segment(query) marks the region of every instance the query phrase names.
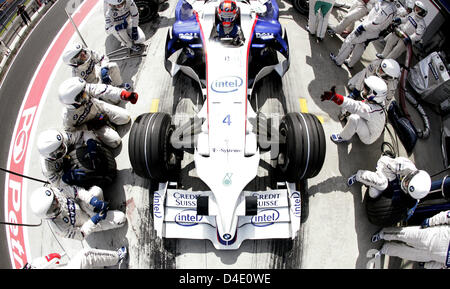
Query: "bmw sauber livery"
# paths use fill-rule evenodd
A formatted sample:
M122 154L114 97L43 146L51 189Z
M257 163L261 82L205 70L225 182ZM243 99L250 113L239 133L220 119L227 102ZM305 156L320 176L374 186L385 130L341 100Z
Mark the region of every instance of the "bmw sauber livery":
M196 81L203 98L198 112L188 123L177 128L172 124L170 115L161 112L142 115L136 120L130 133L130 161L136 173L159 183L159 189L154 192L153 199L154 228L161 238L209 239L216 249L238 249L244 240L253 239L295 238L301 224L301 196L298 183L303 179L315 176L320 170L324 160L325 143L322 126L317 119L307 114L289 114L272 136L272 146L262 142L264 132L257 125L260 121L261 113L255 111L250 103L253 87L259 80L273 72L282 77L289 68L289 50L287 33L278 20L278 7L275 0L237 1L238 13L235 22L242 30L245 40L243 45L237 46L228 39L218 39L210 36L220 22L216 11L221 1L210 1L180 0L176 6L175 22L168 32L166 42L165 67L172 77L181 72ZM281 174L287 174L293 176L276 179L276 187L261 191L250 191L245 188L257 175L263 147L274 152L273 159L277 159ZM176 177L179 173L183 150L193 154L196 175L210 190L194 191L181 189ZM192 145L190 149L184 150L187 143Z

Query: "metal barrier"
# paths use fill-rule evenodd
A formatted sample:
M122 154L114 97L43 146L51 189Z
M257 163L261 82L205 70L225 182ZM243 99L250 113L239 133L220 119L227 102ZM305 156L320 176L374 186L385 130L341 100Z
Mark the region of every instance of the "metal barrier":
M14 19L6 24L0 26L3 31L0 37L10 51L9 56L0 57L0 81L2 80L6 71L14 56L20 48L26 37L40 19L50 8L57 0L50 1L46 4L38 5L35 0L21 0L16 2L15 5L11 5L7 8L15 11L9 10L9 16L3 16L6 17L10 17L7 19ZM20 16L16 14L17 6L22 3L26 3L26 9L31 19L28 26L24 29L25 24Z

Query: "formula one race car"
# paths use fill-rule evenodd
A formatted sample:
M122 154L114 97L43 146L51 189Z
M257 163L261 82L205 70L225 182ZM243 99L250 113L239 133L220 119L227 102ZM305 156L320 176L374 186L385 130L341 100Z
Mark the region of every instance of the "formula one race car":
M237 249L245 239L264 239L295 238L301 223L301 201L300 182L317 175L321 169L325 159L325 140L323 128L317 117L311 114L291 112L284 115L277 127L261 112L253 109L250 101L255 83L272 72L283 77L289 67L289 49L286 31L278 21L278 8L276 0L263 1L237 1L238 13L235 21L240 26L244 40L242 45L236 45L232 39L220 39L213 37L218 23L217 11L220 1L180 0L176 8L175 23L167 34L165 68L173 76L181 71L197 83L202 96L199 112L182 125L175 126L169 113L159 112L140 115L133 124L130 132L129 151L130 162L136 174L159 184L159 190L154 192L153 203L154 226L158 236L168 238L209 239L217 249ZM275 163L274 175L276 186L263 190L250 190L247 185L256 178L262 155L268 152ZM181 161L188 153L193 154L196 175L209 190L186 190L179 183Z

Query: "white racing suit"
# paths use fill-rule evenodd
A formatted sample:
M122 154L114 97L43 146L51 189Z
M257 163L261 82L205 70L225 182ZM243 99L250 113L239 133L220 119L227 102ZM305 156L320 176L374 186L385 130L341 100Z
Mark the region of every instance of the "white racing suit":
M350 9L343 19L335 26L331 27L336 34L340 34L345 30L353 31L355 22L361 19L368 14L374 4L375 0L355 0L352 5Z
M325 35L327 29L329 17L331 13L335 0L314 0L309 2L309 12L308 29L311 34L316 34L317 37L323 39Z
M137 6L133 0L126 0L126 4L120 10L114 9L105 1L104 4L105 28L108 35L111 34L124 46L131 48L135 44L141 44L145 42L145 34L139 26L139 12ZM138 38L135 40L132 39L132 27L137 28L138 34Z
M359 36L358 33L358 28L354 29L345 39L338 53L335 58L335 63L338 65L342 65L347 58L351 55L351 56L348 60L348 66L353 67L363 54L366 47L367 43L378 38L381 31L385 30L390 24L396 13L396 7L393 3L386 1L379 1L381 2L376 2L366 18L360 26L362 26L363 30Z
M95 215L94 208L90 203L93 197L103 201L103 192L100 187L94 186L87 190L80 187L72 186L58 189L54 188L55 195L61 207L61 212L54 218L48 220L50 225L54 232L62 237L71 239L82 240L93 232L103 231L122 227L126 221L126 217L123 212L116 210L111 210L106 213L106 218L95 224L91 218Z
M27 269L91 269L107 267L113 266L119 263L119 256L118 251L97 249L93 248L85 249L80 251L66 264L61 263L62 256L57 253L52 253L42 257L37 258L28 263L25 267Z
M352 114L347 118L347 122L343 129L339 134L343 140L347 141L351 139L355 133L358 135L360 140L365 144L371 144L379 138L384 129L386 119L383 107L381 104L373 103L365 101L357 101L345 96L343 102L341 105L342 108Z
M393 158L386 156L382 156L377 162L376 170L375 172L367 170L358 170L356 174L356 181L360 182L368 186L369 186L369 196L373 198L377 198L388 186L388 184L396 179L400 180L411 172L416 171L417 169L414 163L410 160L406 158L402 157Z
M88 83L103 83L102 78L101 72L102 68L108 69L108 74L110 78L111 83L105 83L106 84L110 84L114 86L123 86L123 81L121 75L119 66L114 62L110 62L107 56L99 54L93 50L85 49L90 55L90 59L83 64L72 68L72 77L80 77Z
M383 60L379 59L376 59L366 66L366 68L356 74L349 80L347 85L350 90L356 89L361 92L364 87L364 81L367 77L372 76L377 76L377 71L378 71ZM388 91L386 99L388 102L394 98L398 85L398 79L394 79L390 78L389 80L384 80L387 85Z
M87 123L90 121L95 121L101 115L107 117L108 121L115 125L123 125L128 123L131 119L130 115L127 110L119 106L111 104L110 103L118 104L120 102L121 98L122 89L108 85L100 84L91 84L87 83L85 89L90 99L78 108L71 106L65 106L63 109L63 123L66 130L70 131L85 130L89 130ZM121 143L121 138L115 129L107 125L104 125L99 128L94 130L95 135L106 145L112 148L118 147Z
M381 249L381 253L390 256L394 256L411 261L422 262L427 262L424 268L441 268L450 267L450 211L443 211L430 218L429 221L430 227L422 228L420 226L402 227L391 227L382 229L382 239L389 241L384 243ZM389 242L391 241L398 241L396 242Z
M50 160L40 155L40 160L42 172L52 186L56 187L60 187L68 185L62 181L63 169L63 165L64 157L57 160ZM63 137L63 142L67 148L67 153L77 148L82 146L90 139L96 140L94 133L90 131L79 130L71 132L67 131L61 132Z
M411 41L411 45L417 42L422 38L424 33L426 29L426 25L423 17L419 17L413 12L402 18L401 19L401 24L398 28L405 33L406 33ZM402 38L399 37L395 32L391 32L385 37L386 44L382 53L383 57L388 58L396 59L401 56L404 51L406 50L406 46Z

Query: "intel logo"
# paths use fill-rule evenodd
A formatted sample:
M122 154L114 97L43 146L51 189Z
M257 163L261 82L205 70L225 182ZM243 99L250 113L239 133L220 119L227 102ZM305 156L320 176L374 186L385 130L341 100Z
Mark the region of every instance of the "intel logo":
M236 91L243 85L243 79L239 77L233 76L228 76L219 79L212 82L211 87L212 90L219 93L228 93Z
M263 227L271 225L280 218L280 214L277 210L273 209L267 209L261 211L255 216L252 217L251 222L253 225L259 227Z
M153 214L155 218L162 218L162 196L157 192L154 193L153 204Z
M181 212L176 215L174 220L178 225L185 226L193 226L198 225L198 223L202 220L203 216L198 216L195 209L188 209Z
M293 191L290 197L292 202L291 204L291 208L293 215L297 217L301 217L301 197L299 192L297 191Z

